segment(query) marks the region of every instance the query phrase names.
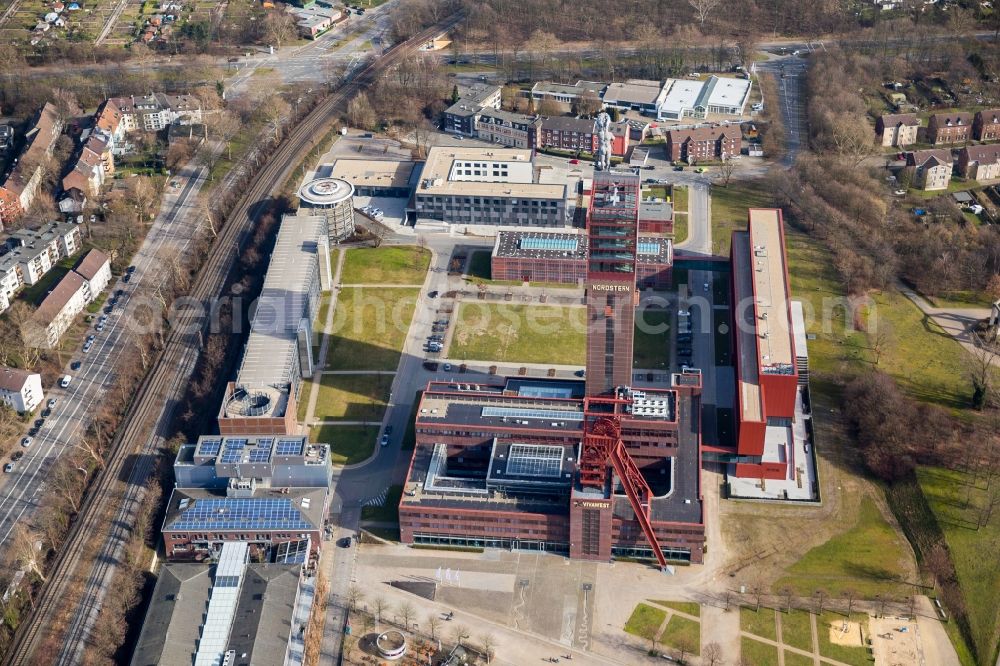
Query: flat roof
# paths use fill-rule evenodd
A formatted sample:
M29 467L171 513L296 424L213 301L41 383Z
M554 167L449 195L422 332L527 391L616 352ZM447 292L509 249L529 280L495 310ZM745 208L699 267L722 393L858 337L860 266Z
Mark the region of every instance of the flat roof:
M315 316L309 309L310 292L319 290L321 253L320 244L326 240L325 217L310 215L287 215L283 216L243 356L236 384L248 386L282 384L290 384L294 377L291 367L298 362L298 331L304 317Z
M329 173L331 177L341 179L351 183L356 187L370 187L403 188L408 187L416 162L407 160L337 159L330 167Z
M565 199L566 185L548 184L541 184L534 182L512 182L458 181L450 180L453 164L457 160L532 164L532 153L531 149L458 147L439 146L430 148L421 179L416 188L416 194L479 196L497 196L522 197L532 199Z
M693 109L704 84L702 81L686 79L668 79L667 84L667 93L663 101L660 105L660 110L677 116L685 110Z
M751 305L753 297L753 288L749 232L739 231L732 235L732 248L736 311L743 319L736 322L737 346L738 393L741 404L741 415L744 420L753 421L761 421L763 413L759 380L755 310Z
M603 99L613 101L649 105L655 104L663 92L663 86L659 81L633 80L622 83L611 83L604 92Z
M323 487L274 489L266 487L258 487L250 497L228 497L225 490L216 490L196 488L176 488L172 491L162 529L166 532L178 531L185 532L215 531L220 532L263 530L283 530L291 532L314 531L322 528L324 517L324 505L327 489Z
M793 363L791 328L789 317L789 293L787 284L780 211L776 209L750 209L749 214L749 239L751 244L753 268L752 276L754 288L760 371L764 373L791 374L794 368Z
M751 83L749 79L712 76L706 82L705 90L703 94L707 94L707 106L742 106L749 90Z

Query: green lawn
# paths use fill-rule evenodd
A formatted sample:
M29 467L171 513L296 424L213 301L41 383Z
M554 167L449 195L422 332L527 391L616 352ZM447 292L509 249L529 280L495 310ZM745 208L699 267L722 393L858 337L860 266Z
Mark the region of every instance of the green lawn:
M329 444L331 448L331 461L335 464L354 464L362 462L370 457L374 449L379 430L379 426L337 426L328 425L310 428L310 441Z
M400 246L386 247L376 248L359 248L347 250L341 275L341 283L345 285L357 284L422 285L430 262L430 252L426 249L414 246Z
M415 289L397 288L388 289L345 287L339 294L326 361L328 370L365 369L393 370L397 367L401 350L414 313L419 291Z
M398 523L398 507L402 493L402 485L393 485L389 489L386 499L382 506L366 506L362 508L361 519L382 522L393 522Z
M777 647L760 642L746 637L741 637L741 655L743 662L757 666L777 666L779 663ZM787 657L785 663L788 664Z
M637 310L634 340L634 348L633 367L648 369L668 369L670 365L669 342L669 333L670 321L673 315L672 311L644 309Z
M861 597L873 598L877 595L905 596L910 588L898 579L898 574L907 559L905 545L895 531L884 519L872 500L866 496L862 501L857 522L854 527L807 552L800 560L787 569L788 575L776 582L774 589L790 588L799 596L811 596L816 590L823 589L830 597L839 597L842 593L852 590Z
M672 199L674 214L674 242L679 243L685 241L688 235L688 191L686 187L680 186L672 186Z
M745 182L732 182L727 186L713 186L711 190L711 207L713 250L715 254L728 255L732 230L747 228L748 208L761 207L771 207L773 203L763 184L757 181L747 181Z
M326 374L322 376L314 415L317 421L380 421L388 398L393 377L389 375L332 375Z
M971 386L962 369L965 365L967 352L938 326L924 316L916 306L899 292L893 290L874 295L876 309L874 313L878 323L888 323L889 339L885 352L879 362L878 368L894 377L901 388L913 398L941 405L956 410L969 407L972 393ZM864 358L871 359L871 353L866 353Z
M107 297L107 292L102 292L89 304L85 308L88 313L93 314L97 314L102 308Z
M813 658L802 655L798 653L792 652L786 649L784 652L784 666L814 666L814 662Z
M697 602L674 601L670 601L654 599L650 599L651 602L661 606L674 609L696 617L700 617L700 606Z
M1000 596L1000 570L996 562L996 547L1000 542L1000 512L994 511L991 522L977 530L981 511L988 498L985 481L981 476L977 487L969 487L970 477L964 473L941 468L917 468L918 482L944 534L956 571L958 581L964 593L972 637L981 661L991 659L990 655L994 655L1000 633L1000 619L996 601ZM990 555L985 557L984 548L990 548Z
M943 308L965 309L970 308L989 308L992 303L991 299L986 293L977 291L951 291L935 296L924 296L927 301L931 303L934 307Z
M830 640L830 626L840 627L845 620L844 615L827 611L817 618L817 628L819 651L822 656L855 666L867 666L873 661L869 659L867 649L863 647L853 647L834 644ZM853 613L850 619L861 624L863 633L867 631L867 624L868 616L863 613Z
M751 608L740 607L740 629L758 636L772 640L777 640L777 633L775 619L775 610L762 607L759 612Z
M582 307L465 302L461 305L455 318L455 331L448 354L449 358L460 360L565 364L581 364L584 360L586 337L586 309Z
M812 643L810 619L810 613L800 610L793 610L789 613L782 614L782 642L788 645L809 651L813 650Z
M471 254L469 261L467 274L473 278L478 278L482 280L491 280L491 252L487 251L476 251Z
M301 423L305 422L308 408L308 404L314 385L310 378L305 378L303 381L302 390L300 393L297 404L297 420Z
M49 293L58 283L73 267L76 262L76 255L73 257L64 258L55 265L33 285L27 286L19 293L20 297L35 306L39 305Z
M687 651L696 655L700 654L700 623L689 619L674 615L670 619L659 640L661 644L677 649L683 646Z
M688 190L686 186L672 186L671 194L674 211L687 212L688 208ZM679 241L683 239L678 239Z
M666 612L643 603L639 603L635 608L625 625L624 630L629 633L648 640L655 637L666 616Z

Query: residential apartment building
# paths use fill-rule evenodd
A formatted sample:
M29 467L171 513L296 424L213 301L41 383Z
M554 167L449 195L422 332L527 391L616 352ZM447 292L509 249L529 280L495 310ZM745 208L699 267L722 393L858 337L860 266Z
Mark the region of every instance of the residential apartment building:
M513 148L535 148L538 144L541 119L535 116L509 112L497 109L488 108L483 110L476 118L476 136L481 140Z
M0 402L8 407L21 414L31 414L44 398L40 374L20 369L5 367L0 367Z
M502 86L476 84L457 102L445 110L443 116L443 131L468 136L476 136L476 121L482 111L486 109L500 109Z
M976 113L973 121L973 138L978 141L991 141L1000 140L1000 109L990 109L980 111Z
M883 114L876 122L876 134L880 141L880 145L884 147L903 147L917 142L920 121L915 114L909 113L907 114Z
M1000 143L990 145L977 145L964 147L959 151L958 162L958 171L963 177L981 181L985 181L1000 178Z
M189 95L171 95L163 93L153 93L145 96L118 97L107 100L106 105L111 105L119 111L125 131L159 131L174 123L185 124L202 122L200 103L196 97Z
M28 324L27 338L34 347L51 349L56 347L61 337L72 324L74 319L88 303L86 281L76 272L70 271L59 282L38 307Z
M54 145L60 134L62 125L55 108L52 104L46 103L41 110L31 129L26 134L25 145L13 168L0 182L0 229L6 224L19 218L31 205L41 182L45 164L51 155Z
M36 229L20 229L10 234L4 243L10 251L2 259L16 259L20 266L22 284L33 285L60 260L73 255L81 248L82 239L79 226L68 222L53 222Z
M62 187L65 192L76 189L89 196L93 197L97 195L107 179L113 175L114 171L113 145L109 135L94 131L84 144L78 157L72 168L62 180Z
M84 279L85 289L85 297L88 302L95 300L104 290L110 282L112 277L110 259L100 250L95 248L86 253L77 264L73 270Z
M543 119L541 126L541 133L540 146L547 148L553 148L566 151L594 153L597 149L598 143L594 119L589 119L566 117L553 117ZM627 122L611 124L611 129L614 136L612 144L612 155L622 157L627 154L630 142L630 129Z
M929 149L907 153L906 168L910 175L912 186L926 191L947 189L951 178L953 167L953 162L950 149Z
M113 154L120 155L127 152L126 132L127 126L125 119L125 115L119 107L114 99L108 99L103 104L95 117L94 131L108 138Z
M930 116L926 132L926 142L935 145L962 143L970 141L973 118L972 113L960 112L935 114Z
M727 127L707 127L683 130L674 130L666 133L666 150L668 157L671 161L681 160L693 163L704 161L716 160L741 154L741 130L737 127L725 126Z
M463 148L442 146L431 148L414 196L417 221L438 221L451 224L508 226L566 226L566 184L548 184L537 182L531 150L500 148Z

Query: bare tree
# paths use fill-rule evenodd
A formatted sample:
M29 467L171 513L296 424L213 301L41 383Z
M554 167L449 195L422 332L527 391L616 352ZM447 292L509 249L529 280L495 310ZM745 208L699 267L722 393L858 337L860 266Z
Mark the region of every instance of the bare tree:
M786 586L782 588L781 593L785 598L785 605L786 613L790 613L791 609L793 592L792 588Z
M352 610L356 608L358 604L362 602L364 598L364 594L358 585L352 583L347 592L348 610Z
M965 356L966 373L973 386L973 405L976 409L981 410L992 402L994 397L995 365L1000 364L1000 344L989 341L983 336L978 333L973 333L969 353Z
M879 365L881 357L885 351L892 343L892 329L891 324L887 318L881 318L877 323L875 330L870 336L870 342L872 351L874 355L874 364Z
M703 26L709 15L721 2L721 0L689 0L689 4L693 7L700 24Z
M460 646L462 645L464 640L470 637L469 630L466 626L460 624L453 627L452 634L456 643Z
M722 662L722 649L720 644L716 642L711 642L706 644L702 653L702 663L711 666L716 666Z
M377 623L382 624L382 614L389 608L389 604L385 597L379 595L372 601L374 609Z
M347 118L349 123L354 126L364 129L374 129L377 123L377 116L367 94L362 92L357 95L348 103L347 112Z
M20 566L35 574L43 583L46 579L42 566L43 561L40 549L40 537L23 522L18 522L14 529L13 539L14 553Z
M691 639L685 636L680 636L676 639L677 661L680 663L685 663L685 659L687 655L693 653L696 646L693 644Z
M297 32L294 18L284 10L273 9L267 13L264 22L265 39L276 47L280 48L283 42L289 41L295 37Z
M441 624L441 618L435 613L431 613L427 615L427 626L432 640L437 640L437 632Z
M735 169L735 162L731 159L725 159L719 167L719 173L721 177L723 186L726 187L729 183Z
M935 588L939 585L949 583L954 573L954 569L946 547L943 543L939 541L930 548L924 557L924 564L934 577Z
M492 659L494 656L494 652L496 645L496 639L491 633L485 633L479 636L479 643L486 657L487 664L490 664Z
M409 625L412 619L414 618L416 611L413 605L408 601L402 603L399 608L399 613L404 622L404 629L409 632Z

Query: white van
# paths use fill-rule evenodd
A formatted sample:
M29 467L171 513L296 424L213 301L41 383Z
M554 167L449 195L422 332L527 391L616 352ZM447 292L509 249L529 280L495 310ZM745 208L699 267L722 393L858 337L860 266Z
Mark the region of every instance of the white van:
M69 386L72 379L71 375L66 375L61 378L59 383L60 387L65 389Z

